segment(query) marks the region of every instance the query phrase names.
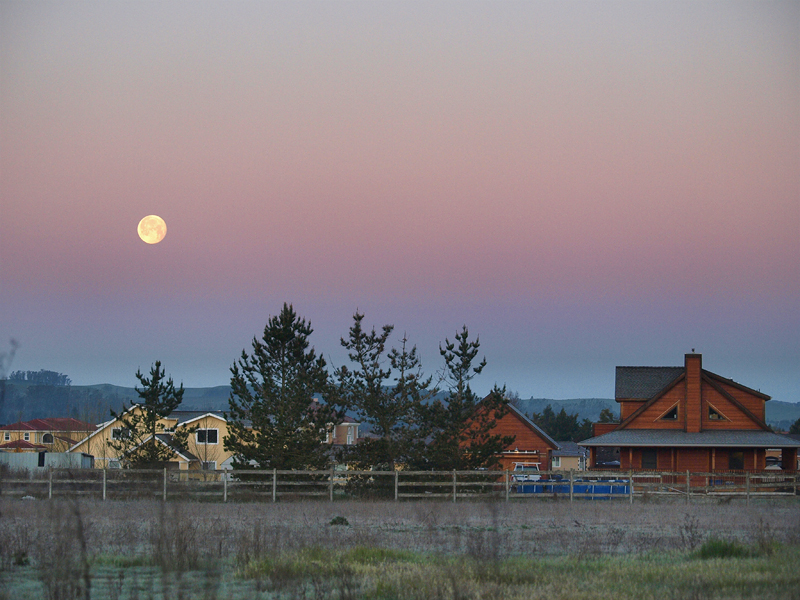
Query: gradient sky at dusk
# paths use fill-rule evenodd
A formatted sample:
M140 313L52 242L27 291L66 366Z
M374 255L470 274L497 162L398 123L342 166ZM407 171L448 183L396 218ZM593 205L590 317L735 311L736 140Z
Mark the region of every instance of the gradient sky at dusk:
M657 2L0 2L0 352L12 337L21 343L11 369L63 371L77 384L110 383L133 386L135 371L159 359L174 378L190 387L227 384L230 365L286 300L313 323L312 343L336 366L345 359L339 344L357 307L375 327L391 322L420 349L428 373L441 367L437 345L465 325L479 337L489 365L475 384L480 392L503 383L523 397L613 397L615 365L681 365L692 348L704 354L704 367L785 401L800 402L800 2ZM159 214L169 226L165 241L152 247L138 239L135 225L147 214Z

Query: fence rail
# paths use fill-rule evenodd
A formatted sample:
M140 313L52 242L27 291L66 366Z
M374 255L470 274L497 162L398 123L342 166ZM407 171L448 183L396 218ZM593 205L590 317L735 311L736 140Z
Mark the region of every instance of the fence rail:
M343 471L333 469L320 471L289 471L285 470L203 471L115 469L49 469L36 472L7 472L0 476L0 496L21 498L90 497L104 500L141 498L180 499L215 501L272 501L317 497L333 501L340 498L437 499L452 501L494 497L505 501L542 498L627 500L632 503L636 497L667 496L689 499L700 496L744 497L748 503L754 497L796 496L800 487L800 475L796 472L766 471L760 472L543 471L536 475L515 476L513 471Z

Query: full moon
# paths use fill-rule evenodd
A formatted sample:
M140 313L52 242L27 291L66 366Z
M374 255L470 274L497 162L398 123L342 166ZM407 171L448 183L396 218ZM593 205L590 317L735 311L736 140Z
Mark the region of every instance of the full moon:
M149 215L140 220L138 227L138 235L143 241L149 244L156 244L163 240L167 231L166 223L161 217L154 215Z

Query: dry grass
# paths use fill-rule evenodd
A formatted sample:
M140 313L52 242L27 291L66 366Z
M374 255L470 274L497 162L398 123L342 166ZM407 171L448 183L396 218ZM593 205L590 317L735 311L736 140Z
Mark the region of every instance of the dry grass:
M742 503L711 504L595 502L554 502L550 501L458 503L434 502L310 502L251 504L71 501L0 501L0 563L3 567L0 596L129 600L188 598L593 598L719 597L723 598L796 597L800 584L800 504L793 498L746 505ZM742 557L702 559L697 552L712 539L746 550Z

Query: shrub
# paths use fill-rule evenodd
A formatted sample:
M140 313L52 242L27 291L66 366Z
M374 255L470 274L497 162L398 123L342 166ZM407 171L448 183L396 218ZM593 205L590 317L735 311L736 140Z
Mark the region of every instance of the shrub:
M728 558L745 558L751 556L752 552L746 547L734 541L715 538L710 538L704 542L695 555L701 559Z

